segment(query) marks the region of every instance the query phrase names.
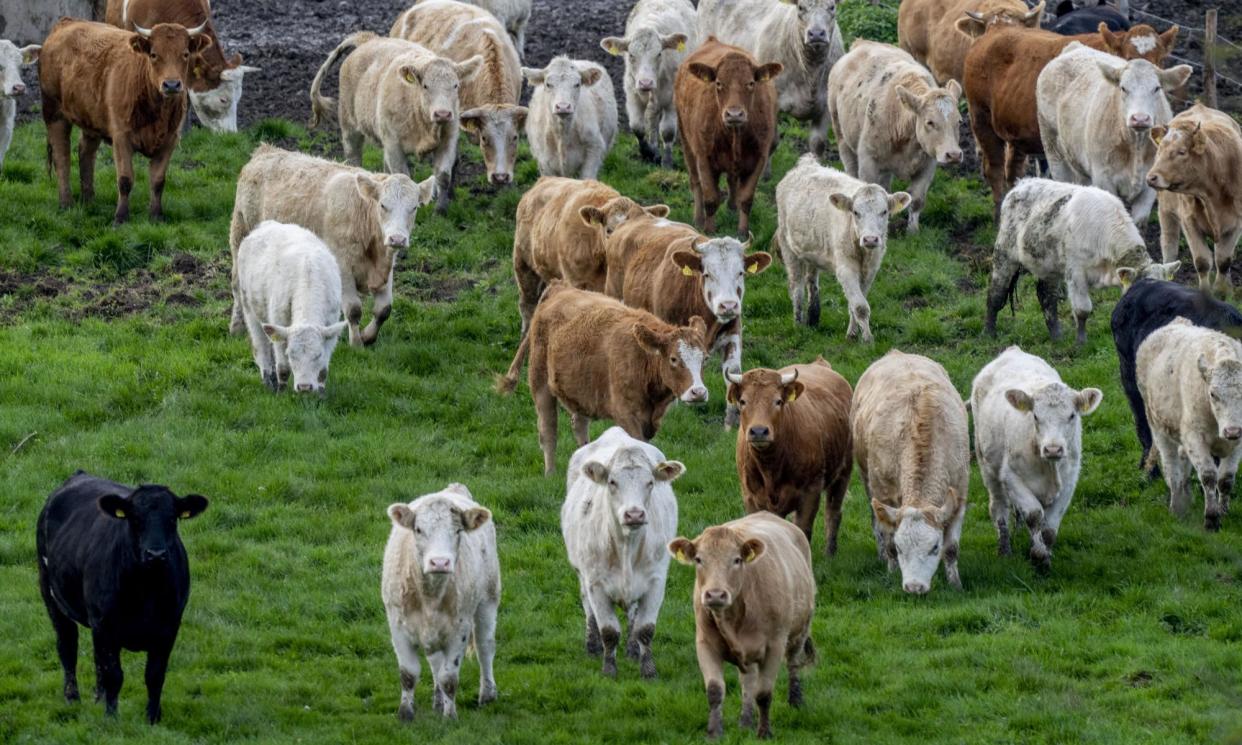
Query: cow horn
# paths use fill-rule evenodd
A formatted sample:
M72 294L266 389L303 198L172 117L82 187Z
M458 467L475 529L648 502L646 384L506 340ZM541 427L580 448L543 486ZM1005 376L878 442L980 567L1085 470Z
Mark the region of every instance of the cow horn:
M788 373L781 374L781 385L786 386L796 381L799 372L796 369Z
M136 32L145 38L151 38L152 34L152 30L145 28L136 23L133 24Z
M205 29L209 20L205 20L203 23L196 27L187 29L188 35L192 38L197 36L201 34Z
M702 247L706 245L710 241L708 240L699 241L697 239L692 242L691 248L697 253L702 254L703 251Z
M967 16L977 21L984 22L985 18L983 14L973 11L964 11Z
M753 241L754 236L752 231L748 231L748 237L746 241L742 243L741 247L743 252L747 251L750 247Z
M730 367L725 370L725 377L728 382L735 384L741 384L743 381L743 376L740 370Z

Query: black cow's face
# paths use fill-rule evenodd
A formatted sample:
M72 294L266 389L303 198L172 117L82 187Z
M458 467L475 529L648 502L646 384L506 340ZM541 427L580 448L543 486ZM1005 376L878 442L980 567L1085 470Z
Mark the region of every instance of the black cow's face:
M165 487L156 485L142 485L126 496L116 494L106 495L98 499L99 507L107 516L127 522L134 539L133 545L142 564L151 564L167 561L169 551L177 537L177 519L190 519L206 509L208 501L205 497L194 494L179 497Z

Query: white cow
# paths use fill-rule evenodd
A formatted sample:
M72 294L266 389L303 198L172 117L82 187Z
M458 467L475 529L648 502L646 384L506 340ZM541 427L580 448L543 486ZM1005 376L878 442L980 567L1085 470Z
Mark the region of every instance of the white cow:
M1013 345L982 369L973 381L970 401L974 419L976 460L989 495L989 513L997 531L999 554L1011 554L1009 515L1015 508L1031 534L1030 560L1047 568L1060 525L1074 494L1082 460L1082 417L1092 413L1102 401L1102 392L1095 387L1076 391L1064 384L1058 373L1044 360Z
M795 322L816 325L819 319L819 271L833 271L845 295L849 311L848 337L868 342L873 340L869 322L870 308L866 297L886 252L888 218L909 205L911 198L907 192L888 193L879 186L863 182L835 169L819 165L813 155L806 153L777 185L778 224L775 237L788 273L789 294L794 307Z
M254 359L263 381L275 392L283 388L291 373L295 392L322 392L325 388L330 360L341 333L347 325L341 318L341 280L338 266L328 246L311 232L298 226L264 220L241 243L236 256L236 272L243 318L249 334Z
M5 156L10 146L15 127L16 105L14 98L25 94L26 88L21 76L21 69L35 63L39 56L41 45L31 45L19 48L8 40L0 40L0 169L3 168Z
M234 68L226 68L221 71L221 84L214 89L202 92L189 90L189 96L195 113L201 123L210 130L220 132L238 132L237 118L238 106L243 93L243 79L246 74L260 72L260 68L242 65Z
M617 107L612 82L602 67L592 62L559 57L554 58L545 69L522 68L522 74L534 90L530 100L526 131L531 151L539 166L541 176L558 176L585 179L594 179L614 141L618 125Z
M642 155L649 160L659 160L664 168L673 168L673 145L677 137L676 111L673 103L675 74L685 56L697 46L698 39L696 9L688 0L639 0L629 14L624 37L607 37L601 41L601 48L613 55L624 55L625 69L623 84L628 121L631 129L637 137Z
M1166 94L1183 86L1193 70L1186 64L1163 70L1142 59L1127 61L1073 42L1043 69L1037 81L1037 107L1041 138L1052 177L1059 181L1096 186L1117 196L1130 207L1132 219L1141 223L1149 217L1157 195L1145 181L1156 154L1156 146L1149 135L1153 127L1167 125L1173 116Z
M431 665L434 684L433 708L447 718L456 718L456 697L461 663L471 643L477 651L480 668L479 705L496 700L497 692L493 671L496 619L502 589L495 529L490 511L476 503L465 486L453 483L440 492L425 495L407 504L392 504L387 512L393 524L384 554L381 590L401 680L401 702L396 716L405 722L414 719L414 696L420 673L420 651Z
M621 634L616 608L624 608L627 618L627 654L641 662L641 675L649 680L657 674L650 644L663 600L670 556L664 547L677 533L678 507L671 483L686 470L682 462L666 460L660 450L627 434L621 427L613 427L574 453L568 466L566 498L561 509L562 532L569 560L578 575L581 600L586 619L586 650L593 655L603 654L603 674L616 676L616 651Z

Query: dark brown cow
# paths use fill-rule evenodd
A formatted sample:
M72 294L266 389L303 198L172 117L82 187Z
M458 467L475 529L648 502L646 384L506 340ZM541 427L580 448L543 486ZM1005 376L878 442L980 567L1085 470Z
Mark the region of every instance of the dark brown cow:
M202 25L201 33L212 40L212 44L192 56L187 83L193 92L203 92L218 88L222 81L221 75L225 70L237 68L242 64L242 56L236 52L227 60L210 17L211 12L209 0L108 0L105 16L106 23L130 31L137 31L136 23L147 29L161 23L179 24L191 30Z
M683 328L664 323L646 311L625 307L621 302L601 294L573 289L553 280L535 311L528 335L522 341L507 374L498 383L498 390L506 394L514 389L525 357L530 354L528 379L539 420L539 437L544 454L546 476L554 472L557 435L557 401L571 413L575 438L580 446L587 443L590 418L611 418L635 439L650 440L656 433L666 411L676 398L687 404L705 403L709 394L700 377L705 354L705 323L696 316Z
M1138 25L1125 32L1113 33L1101 22L1099 33L1065 36L1043 30L1020 27L971 25L963 23L963 33L982 34L970 48L965 60L964 87L970 110L972 128L980 151L982 170L991 188L997 216L1004 196L1026 169L1026 157L1044 154L1037 113L1036 85L1043 68L1073 41L1128 59L1143 58L1160 67L1173 48L1178 31L1177 26L1159 34L1150 26Z
M39 70L42 93L42 112L47 128L49 158L56 167L61 208L72 205L70 178L70 137L73 126L82 128L79 162L82 201L92 200L95 157L101 140L113 145L119 191L114 224L124 223L129 218L129 197L134 183L133 156L136 151L150 158L150 216L162 220L162 195L168 164L179 140L179 128L186 111L187 95L184 83L190 58L213 43L197 29L188 30L178 24L161 24L132 34L108 25L64 18L56 24L43 46Z
M749 231L749 215L758 181L765 172L776 135L777 98L772 79L784 69L780 63L759 64L741 48L724 44L710 35L703 44L682 62L675 79L675 102L678 118L678 132L685 158L695 205L695 225L709 234L715 234L715 213L721 201L719 181L723 173L729 188L729 205L738 211L738 235L745 237Z
M737 435L736 462L747 514L765 510L783 517L795 512L795 521L809 541L821 494L826 492L826 554L835 555L842 507L852 470L853 456L849 419L852 394L850 384L821 357L810 365L791 365L778 370L754 369L742 374L731 372L726 374L730 382L727 399L741 407L741 425Z

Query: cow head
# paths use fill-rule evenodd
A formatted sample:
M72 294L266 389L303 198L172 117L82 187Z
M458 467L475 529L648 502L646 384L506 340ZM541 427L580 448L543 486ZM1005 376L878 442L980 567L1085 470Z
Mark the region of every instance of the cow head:
M633 327L633 334L638 344L652 359L652 364L659 382L678 395L682 402L688 404L700 404L708 401L708 391L702 380L702 365L707 354L706 345L706 325L700 317L694 316L687 327L669 329L651 325L646 321L640 321Z
M1098 30L1106 50L1115 55L1124 59L1144 59L1160 67L1174 48L1180 28L1176 25L1162 33L1158 33L1150 26L1143 24L1137 25L1124 32L1112 32L1106 23L1100 22Z
M388 515L395 526L413 532L413 540L408 543L412 550L412 564L419 567L425 578L445 578L455 573L461 539L467 533L479 529L491 519L491 512L483 507L462 508L453 495L471 498L469 491L462 484L451 484L441 492L425 496L407 504L397 503L388 507Z
M669 543L668 550L679 563L695 567L696 575L695 589L697 593L696 603L714 612L726 611L737 600L746 580L749 565L764 554L766 547L762 540L755 538L747 539L737 531L725 526L715 526L707 528L694 542L680 536Z
M293 379L294 390L299 393L324 393L330 361L341 332L347 327L347 323L342 321L328 326L305 324L288 327L272 324L264 324L262 328L272 342L284 344L284 351Z
M148 83L167 97L180 96L186 89L185 82L189 72L189 62L192 55L199 54L213 44L211 37L202 34L206 23L191 29L176 24L157 24L149 30L134 23L136 33L130 38L130 45L135 53L145 56L149 61Z
M837 0L779 0L784 4L796 7L797 17L804 47L813 53L821 55L826 53L836 27L836 10Z
M195 91L192 86L189 93L194 110L202 124L212 131L223 132L236 132L238 104L242 96L244 76L248 73L260 72L260 68L241 65L221 71L221 83L216 87L203 92Z
M935 88L922 95L913 92L903 86L897 85L896 91L903 108L914 116L916 138L923 151L934 158L941 165L960 163L964 157L959 142L961 115L957 104L963 91L957 80L951 80L942 88Z
M0 40L0 99L19 96L25 94L26 88L21 76L21 68L30 66L38 61L41 45L31 45L19 48L11 42L6 40Z
M728 402L739 407L741 414L739 437L745 436L748 446L753 450L765 450L778 443L776 437L778 425L787 406L793 406L805 389L805 385L797 380L797 369L786 372L767 369L753 369L743 374L728 369L725 374L729 384L727 395Z
M381 244L388 249L391 257L395 252L408 246L410 234L416 222L416 214L419 207L430 203L436 196L435 176L418 183L413 182L409 177L401 174L385 175L360 173L356 177L357 190L359 195L367 204L380 233Z
M127 494L107 494L98 499L98 507L106 516L126 522L132 537L132 546L137 554L136 558L145 565L154 565L166 562L172 557L170 553L179 540L177 532L177 520L190 519L207 509L208 499L193 493L180 498L166 487L157 485L142 485Z
M714 86L716 100L725 127L743 127L748 121L757 88L767 84L784 69L780 63L774 62L756 66L745 54L729 53L714 67L698 62L689 63L689 72L702 81Z
M553 59L545 69L522 68L522 74L533 88L543 87L546 105L555 116L565 125L572 122L584 87L590 87L600 80L604 73L600 68L592 64L585 64L580 67L566 56L560 56Z
M687 277L700 277L704 302L719 322L727 322L740 315L746 276L760 273L770 265L772 258L770 254L763 252L745 255L752 241L743 243L731 237L710 239L693 243L692 250L681 250L673 253L669 260Z
M1164 71L1145 60L1139 59L1120 64L1111 59L1098 61L1098 67L1105 80L1119 89L1122 97L1123 124L1135 133L1146 133L1154 126L1166 125L1172 114L1165 92L1176 90L1186 82L1193 69L1187 65L1181 65Z
M873 498L871 504L874 516L884 533L890 536L888 543L890 552L895 550L896 559L901 571L903 591L915 594L926 594L930 589L933 577L940 562L944 547L944 536L949 526L959 519L966 504L958 495L955 489L950 487L946 492L943 506L920 509L910 506L892 507Z
M1208 142L1207 135L1201 130L1203 120L1180 118L1170 126L1154 126L1151 131L1151 137L1157 146L1157 153L1146 179L1148 185L1155 189L1181 193L1194 193L1201 188L1207 157Z
M664 461L653 464L643 448L631 447L617 450L608 464L593 460L582 465L582 473L598 485L606 487L608 504L617 526L626 534L642 529L649 520L652 494L657 482L669 483L681 476L686 467L678 461Z
M1139 280L1148 278L1157 280L1168 281L1173 280L1180 266L1180 260L1167 263L1158 263L1152 262L1140 267L1118 267L1116 271L1118 281L1124 294L1133 283Z
M1008 389L1005 393L1006 400L1015 410L1029 415L1034 434L1034 445L1040 458L1049 461L1058 461L1067 456L1072 448L1077 448L1081 438L1081 422L1079 415L1088 415L1096 409L1102 400L1102 392L1096 388L1087 388L1080 391L1075 391L1062 383L1050 383L1030 390L1015 388Z
M860 247L866 250L875 250L885 246L890 215L897 214L909 205L911 198L907 192L886 193L883 188L873 184L869 184L857 190L852 196L839 192L830 195L829 200L833 206L849 215L855 237Z
M1001 8L981 12L971 11L964 11L964 16L955 23L956 30L973 39L983 35L991 28L1018 27L1038 28L1041 20L1045 4L1042 0L1038 5L1025 12L1015 10L1007 5Z
M435 57L429 60L421 56L411 55L411 62L400 67L397 72L402 82L418 90L424 117L436 124L448 124L457 120L459 112L459 91L461 81L472 79L482 65L483 59L479 54L457 63L441 57Z
M611 236L616 229L629 220L644 216L656 218L666 218L671 208L662 204L645 207L626 197L614 197L599 207L587 206L580 208L579 215L586 225L599 228L603 231L605 240Z
M1219 438L1232 441L1236 441L1242 438L1242 361L1230 358L1217 359L1213 365L1204 355L1198 358L1198 369L1208 389L1210 409L1217 424Z
M528 113L528 108L507 104L489 104L462 112L459 117L461 128L465 130L482 150L490 184L501 186L512 183L514 176L514 163L517 155L519 132L523 127Z
M627 38L609 37L602 40L600 46L611 55L625 55L629 73L632 77L635 91L642 97L654 95L660 82L661 65L666 53L679 53L685 51L688 38L685 33L661 34L652 27L643 27L636 30Z

